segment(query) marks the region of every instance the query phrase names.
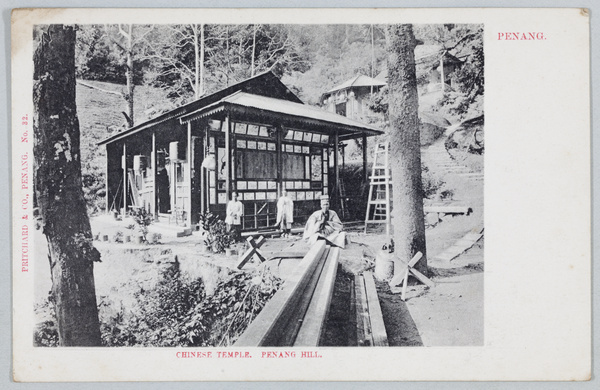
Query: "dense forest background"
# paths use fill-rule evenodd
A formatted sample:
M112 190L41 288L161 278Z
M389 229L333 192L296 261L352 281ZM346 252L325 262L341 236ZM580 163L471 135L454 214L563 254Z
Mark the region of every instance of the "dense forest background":
M319 105L320 96L329 89L359 74L375 77L386 68L384 26L373 25L197 25L79 25L76 55L77 76L81 79L126 84L129 71L134 86L147 85L165 90L168 103L163 100L146 109L146 115L136 115L138 122L250 77L263 71L272 71L307 104ZM458 87L456 91L448 91L436 108L452 120L476 116L481 113L481 98L484 94L482 25L414 25L414 31L419 44L435 47L435 53L427 58L416 59L420 86L425 83L429 69L437 65L440 55L446 52L460 59L464 64L453 76ZM374 99L375 105L385 102L385 95Z
M373 77L386 73L385 40L385 26L377 25L192 25L78 25L75 56L77 79L77 104L81 130L81 148L84 191L92 212L104 208L104 175L105 151L96 144L113 133L143 122L179 106L265 71L272 71L306 104L322 106L321 96L330 89L360 74ZM483 25L413 25L418 45L415 52L419 93L424 93L434 70L446 53L461 61L460 67L451 73L453 88L448 88L427 110L455 124L483 114L484 78ZM385 87L371 96L370 108L387 116L387 91ZM374 125L386 130L386 119Z

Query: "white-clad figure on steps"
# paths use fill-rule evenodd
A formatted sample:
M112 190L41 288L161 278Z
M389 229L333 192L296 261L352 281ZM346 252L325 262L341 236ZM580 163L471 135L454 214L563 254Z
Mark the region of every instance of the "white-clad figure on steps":
M239 241L241 236L241 219L244 213L243 204L238 200L238 196L237 192L232 192L232 198L227 205L225 223L227 224L230 231L233 231L233 234L235 241Z
M336 212L329 209L329 198L326 194L320 197L321 209L313 213L309 218L306 224L303 237L312 244L317 241L321 237L331 239L343 230L343 225Z
M291 230L291 226L293 222L293 200L288 197L286 189L282 189L282 194L277 203L277 223L279 226L282 233L282 237L289 236Z

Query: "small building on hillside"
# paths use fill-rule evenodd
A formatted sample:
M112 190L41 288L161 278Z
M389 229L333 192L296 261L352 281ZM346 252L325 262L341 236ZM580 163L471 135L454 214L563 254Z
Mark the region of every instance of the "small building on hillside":
M369 117L378 116L370 110L368 106L370 96L375 93L379 92L380 89L388 84L383 80L376 79L360 74L334 87L321 95L321 101L326 110L336 113L361 122L368 122Z
M296 96L270 71L233 85L114 135L98 143L106 147L107 157L106 168L107 212L116 211L125 212L132 208L144 208L160 221L190 227L198 223L200 214L210 210L224 218L226 205L233 191L237 191L244 206L243 230L275 226L276 218L276 202L284 187L295 201L295 220L302 223L319 205L319 195L330 194L334 208L339 200L339 182L338 153L330 153L334 146L345 140L360 138L365 149L367 137L382 134L377 128L319 108L306 105Z
M425 111L429 111L444 97L444 92L455 91L457 87L454 73L462 67L463 60L451 54L440 46L434 45L418 45L415 49L415 59L418 83L419 101L420 110ZM386 66L375 78L381 81L387 81L388 71Z
M359 74L330 89L321 95L321 103L326 110L333 112L364 123L373 123L384 119L383 114L374 112L369 108L370 98L373 94L377 94L381 89L387 86L387 68L385 68L374 78ZM415 59L417 70L417 76L419 80L419 103L421 111L428 111L442 98L445 91L451 91L456 88L454 74L462 65L462 61L439 46L433 45L418 45L415 49Z

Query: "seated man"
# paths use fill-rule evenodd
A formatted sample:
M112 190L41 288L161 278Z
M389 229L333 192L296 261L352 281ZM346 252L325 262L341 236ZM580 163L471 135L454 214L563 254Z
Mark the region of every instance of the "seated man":
M321 209L313 213L309 218L305 226L303 238L307 240L312 244L320 237L322 237L330 239L342 231L343 226L336 212L329 209L329 198L326 194L320 197L321 205Z

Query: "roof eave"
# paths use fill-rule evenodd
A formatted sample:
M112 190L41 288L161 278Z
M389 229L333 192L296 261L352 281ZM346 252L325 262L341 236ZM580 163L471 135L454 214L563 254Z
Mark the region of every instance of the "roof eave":
M273 116L283 115L287 118L291 118L290 122L300 122L311 123L319 126L340 128L351 133L360 133L369 136L383 135L383 131L377 129L338 123L330 121L291 114L284 114L274 111L253 107L238 104L230 102L220 102L211 107L209 106L195 112L179 118L182 125L192 121L203 118L215 113L224 111L233 112L251 112L254 114L259 114Z

